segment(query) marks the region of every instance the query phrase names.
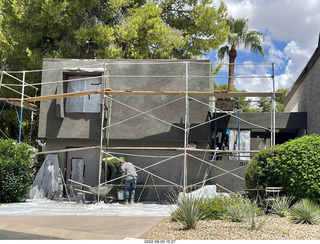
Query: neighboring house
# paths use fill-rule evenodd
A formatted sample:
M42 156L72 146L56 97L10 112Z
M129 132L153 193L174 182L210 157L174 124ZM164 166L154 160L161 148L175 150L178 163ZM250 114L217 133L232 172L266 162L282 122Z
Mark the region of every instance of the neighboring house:
M320 95L320 34L319 37L318 46L312 56L303 70L297 79L288 93L284 102L284 106L285 112L307 112L307 130L303 133L308 134L314 134L312 133L320 134L320 104L318 100Z

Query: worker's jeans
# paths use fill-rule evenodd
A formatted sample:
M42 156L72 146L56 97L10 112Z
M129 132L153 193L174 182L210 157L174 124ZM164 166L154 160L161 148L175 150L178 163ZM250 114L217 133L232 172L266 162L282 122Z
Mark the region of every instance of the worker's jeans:
M129 199L129 195L131 191L131 193L130 201L133 202L134 202L135 192L136 183L136 179L131 179L133 180L125 180L125 202L130 202L128 201Z

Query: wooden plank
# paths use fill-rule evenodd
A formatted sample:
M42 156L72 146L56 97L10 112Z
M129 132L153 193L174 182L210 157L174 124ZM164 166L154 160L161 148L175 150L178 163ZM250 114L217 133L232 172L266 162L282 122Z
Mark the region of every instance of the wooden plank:
M67 93L58 94L42 96L27 98L23 99L28 102L32 102L48 100L59 99L64 98L81 96L88 95L99 94L103 93L103 89L99 89L97 90L83 91L79 92ZM105 89L105 92L112 90L108 88L109 89Z
M1 100L3 101L7 101L7 103L18 106L19 107L21 107L21 99L19 98L0 98L0 102ZM36 112L39 112L40 109L34 104L32 104L26 101L25 100L23 105L25 109Z
M78 191L84 193L90 194L93 195L97 195L91 192L79 189L76 188L73 190Z
M108 94L134 95L180 95L185 96L187 92L183 91L115 91L109 88L105 89L102 89L86 91L58 94L42 96L37 97L25 98L24 100L28 102L43 101L48 100L65 98L96 94L100 94L104 92ZM218 98L242 97L270 97L274 94L271 92L222 92L224 91L211 92L189 91L187 95L194 96L212 96ZM283 94L280 92L276 92L275 95L277 98Z
M69 179L68 179L70 182L83 186L90 188L92 186L87 185L83 183L79 182Z

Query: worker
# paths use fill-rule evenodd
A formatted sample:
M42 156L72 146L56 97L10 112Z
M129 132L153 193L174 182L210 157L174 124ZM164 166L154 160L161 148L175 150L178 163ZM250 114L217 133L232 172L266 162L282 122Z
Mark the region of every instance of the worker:
M133 204L134 204L135 190L138 175L137 174L135 168L133 164L129 162L120 161L120 166L121 170L125 176L125 200L124 204L127 205L128 205L130 199L130 203ZM129 197L130 194L130 198Z

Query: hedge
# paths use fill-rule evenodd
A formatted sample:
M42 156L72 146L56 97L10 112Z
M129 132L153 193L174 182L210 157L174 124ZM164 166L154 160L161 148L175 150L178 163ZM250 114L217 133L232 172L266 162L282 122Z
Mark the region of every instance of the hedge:
M268 186L280 186L284 187L287 194L290 194L299 198L308 198L320 202L320 136L315 134L312 135L308 135L295 139L291 140L280 145L265 149L256 154L249 163L245 175L245 179L247 188L264 188Z
M32 147L25 143L18 143L14 140L11 139L7 140L0 139L0 203L9 203L21 201L25 199L25 196L33 182L35 174L35 165L36 161L35 157L36 150Z

